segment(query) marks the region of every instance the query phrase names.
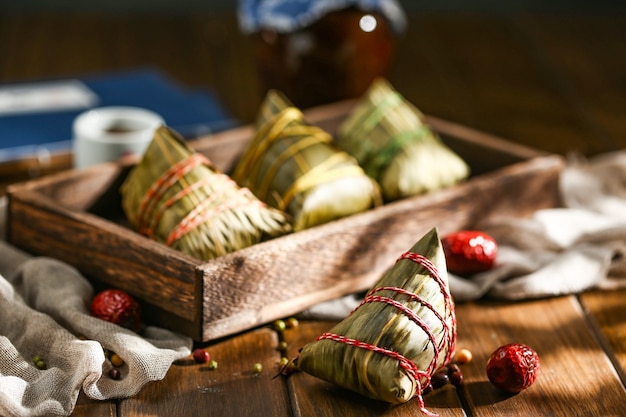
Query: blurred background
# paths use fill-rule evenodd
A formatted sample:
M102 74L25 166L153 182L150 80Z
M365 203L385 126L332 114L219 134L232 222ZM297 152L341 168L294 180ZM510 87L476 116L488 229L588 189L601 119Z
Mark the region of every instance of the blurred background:
M626 2L605 0L593 1L490 0L470 1L452 0L432 2L406 0L399 2L406 16L406 27L398 34L382 23L377 28L379 41L374 42L349 26L352 20L345 18L330 22L322 30L327 35L337 32L343 41L356 43L361 58L369 56L401 94L426 113L550 152L592 155L626 147ZM197 0L103 0L78 2L74 0L5 0L0 3L0 85L97 75L140 68L157 68L182 87L209 92L226 115L239 125L253 121L267 85L285 66L284 61L275 64L285 51L276 51L276 34L244 33L238 20L237 1ZM292 95L297 105L307 107L333 101L338 97L358 94L345 83L329 88L307 87L310 94L299 92ZM357 64L345 78L353 80L371 64ZM336 62L335 67L345 69L346 64ZM313 97L321 91L334 94ZM291 79L292 88L303 86ZM306 75L299 80L310 80L314 76ZM7 181L8 170L0 171ZM389 62L381 64L386 55Z

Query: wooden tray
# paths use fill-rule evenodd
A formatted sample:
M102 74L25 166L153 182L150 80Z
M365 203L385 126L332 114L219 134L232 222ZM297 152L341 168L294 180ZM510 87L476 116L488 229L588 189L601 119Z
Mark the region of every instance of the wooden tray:
M298 312L319 302L369 288L394 261L432 227L437 227L441 234L466 227L480 227L481 221L495 215L527 216L538 209L558 205L558 178L564 164L562 156L550 155L429 116L427 121L472 168L472 177L463 183L445 190L396 202L356 215L250 247L209 262L204 262L145 238L129 228L121 209L119 187L133 164L109 163L82 170L71 170L9 187L7 239L16 246L33 254L55 257L76 267L89 278L126 290L142 301L146 315L152 323L184 333L199 341L208 341L248 329ZM193 141L192 146L209 157L219 168L228 172L252 135L252 127L246 126ZM332 133L354 104L348 101L308 110L307 119Z

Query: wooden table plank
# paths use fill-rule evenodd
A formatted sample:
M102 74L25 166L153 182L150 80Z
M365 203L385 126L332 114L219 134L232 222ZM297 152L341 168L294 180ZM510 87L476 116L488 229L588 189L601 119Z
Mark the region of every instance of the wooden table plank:
M163 380L149 384L135 397L121 401L118 410L118 417L130 416L134 417L159 415L166 416L245 416L264 415L280 417L292 415L285 381L280 378L272 378L277 374L280 355L277 349L278 343L276 333L268 328L262 328L206 347L212 358L218 362L218 369L210 370L207 364L198 365L190 358L174 364ZM263 364L263 371L257 374L252 371L256 362Z
M552 78L569 102L569 108L588 128L590 135L583 150L588 154L594 154L609 149L618 149L626 147L626 126L623 122L623 115L626 108L626 86L623 82L623 77L626 72L626 55L623 50L626 43L626 15L600 16L589 16L524 16L519 19L520 23L526 30L533 49L546 66L546 79Z
M575 297L568 296L549 299L508 304L472 303L457 305L458 335L459 348L468 348L473 352L474 360L464 368L463 394L473 416L528 416L532 415L571 416L575 408L576 415L595 416L621 416L626 410L626 393L605 353L596 340ZM535 384L518 395L508 395L500 392L488 382L484 366L490 354L499 346L511 342L525 343L537 351L541 362L541 372Z
M294 411L296 417L323 416L362 417L375 416L396 417L423 416L418 403L414 400L401 405L393 406L383 402L374 400L341 388L300 371L287 378ZM440 390L434 391L424 397L426 408L442 417L457 417L464 416L455 388L450 385ZM285 339L290 346L289 353L291 358L296 357L298 349L332 327L333 323L329 322L303 322L296 329L285 331Z
M574 16L567 19L557 16L531 16L515 17L445 13L416 13L409 16L408 32L399 40L397 56L389 76L398 90L425 112L542 149L562 153L568 150L595 153L626 145L622 116L626 101L621 76L626 66L621 52L625 39L623 17ZM11 58L0 63L0 82L22 81L33 78L64 77L152 65L157 65L182 84L213 89L228 111L243 123L252 122L262 98L260 84L255 66L253 44L240 30L234 13L214 14L203 12L174 15L155 14L39 13L0 13L0 53ZM601 139L609 134L610 140Z
M425 14L412 16L408 33L399 49L404 54L399 56L390 77L400 91L424 112L452 120L516 141L525 143L536 148L558 153L571 149L587 150L590 131L571 108L571 103L553 79L546 76L545 63L538 58L534 48L539 46L528 42L524 27L508 16Z
M591 325L597 329L600 342L610 354L610 356L623 383L626 387L626 289L611 291L593 291L581 294L579 298L584 309L590 317Z
M117 400L103 401L99 401L90 399L81 391L77 401L77 403L71 415L73 417L109 417L117 415Z

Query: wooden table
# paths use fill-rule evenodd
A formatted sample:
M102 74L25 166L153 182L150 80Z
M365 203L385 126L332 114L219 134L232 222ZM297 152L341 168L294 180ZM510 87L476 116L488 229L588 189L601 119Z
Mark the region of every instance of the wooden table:
M462 367L464 382L459 389L450 385L424 396L427 409L443 416L626 416L626 302L626 291L610 291L516 303L465 303L457 305L458 333L458 347L469 349L473 354L473 360ZM191 359L182 361L171 368L164 380L147 385L137 396L122 401L96 402L81 397L73 416L138 416L166 415L171 416L203 415L208 416L359 416L420 416L420 409L416 401L394 407L359 396L303 373L276 378L281 353L277 350L280 335L268 326L205 346L219 365L216 370L209 370L208 366L195 364ZM517 395L504 394L491 385L486 376L485 365L488 357L498 346L511 342L523 342L535 348L541 360L541 374L533 386ZM290 357L295 357L298 348L329 328L334 323L315 321L302 321L299 326L284 333L284 340L288 342ZM262 363L263 371L257 374L252 371L256 363Z
M626 85L623 81L626 73L626 16L619 14L582 15L518 14L506 15L416 13L410 16L408 33L400 42L397 60L388 77L397 88L425 112L544 150L564 154L574 150L588 156L626 147ZM459 347L473 351L474 360L462 368L466 380L459 390L450 386L425 396L427 408L443 416L626 416L626 290L600 292L515 303L464 303L457 306ZM233 115L245 123L253 120L261 95L248 39L238 33L234 13L225 16L199 13L165 14L4 14L0 14L0 82L43 77L54 77L156 64L185 84L213 88ZM73 416L192 416L309 416L314 415L371 416L420 416L416 401L393 408L342 390L304 374L275 378L280 354L276 349L279 335L267 326L206 345L220 366L214 372L189 360L174 364L163 381L151 383L134 398L99 403L81 396ZM536 349L542 361L542 372L534 386L518 395L504 395L491 386L485 374L485 360L499 345L513 341L527 343ZM298 347L330 327L331 323L312 321L284 333L293 357ZM251 373L256 362L264 365L261 374ZM3 177L4 183L24 179L17 175ZM66 169L69 159L51 169Z

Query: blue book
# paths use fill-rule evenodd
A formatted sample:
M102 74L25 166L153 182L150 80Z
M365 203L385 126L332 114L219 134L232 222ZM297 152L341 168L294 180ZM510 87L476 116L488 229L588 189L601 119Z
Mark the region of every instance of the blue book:
M138 69L129 71L108 73L71 79L51 80L0 85L0 163L17 160L46 152L63 152L71 150L72 124L77 115L92 108L107 106L132 106L145 108L160 114L167 125L189 139L234 127L238 123L227 114L215 95L211 91L184 89L157 69Z

